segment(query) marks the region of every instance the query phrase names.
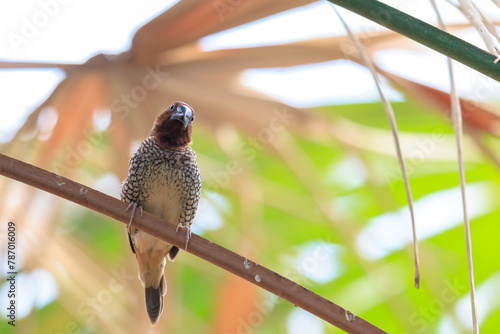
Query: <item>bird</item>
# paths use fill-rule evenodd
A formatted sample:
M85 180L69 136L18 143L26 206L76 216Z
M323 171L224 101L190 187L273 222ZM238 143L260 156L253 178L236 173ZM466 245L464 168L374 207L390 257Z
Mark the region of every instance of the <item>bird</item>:
M143 210L177 225L177 230L186 228L186 250L191 234L191 226L197 210L201 191L201 179L195 152L191 147L192 141L192 130L195 113L194 109L186 103L177 101L157 116L148 137L141 144L129 161L129 167L127 177L122 185L121 200L129 204L127 210L132 209L130 221L126 229L130 246L137 259L139 271L139 278L145 290L145 300L146 310L152 326L156 326L163 310L163 296L168 292L164 272L167 257L170 261L174 261L179 252L179 248L135 228L132 223L136 210L139 209L142 216Z

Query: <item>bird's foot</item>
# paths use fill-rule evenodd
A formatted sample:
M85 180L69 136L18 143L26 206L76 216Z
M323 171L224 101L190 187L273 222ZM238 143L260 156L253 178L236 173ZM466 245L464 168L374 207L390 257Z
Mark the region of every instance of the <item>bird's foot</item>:
M139 208L140 210L141 218L143 215L143 210L142 206L138 205L138 203L134 202L130 202L126 210L126 213L132 206L132 210L130 220L128 225L127 226L128 229L130 229L131 224L135 214L136 209Z
M185 250L187 250L189 241L191 237L192 231L191 233L191 228L189 226L185 226L181 223L177 224L176 233L179 229L180 228L184 229L185 228L187 229L186 234L186 241Z

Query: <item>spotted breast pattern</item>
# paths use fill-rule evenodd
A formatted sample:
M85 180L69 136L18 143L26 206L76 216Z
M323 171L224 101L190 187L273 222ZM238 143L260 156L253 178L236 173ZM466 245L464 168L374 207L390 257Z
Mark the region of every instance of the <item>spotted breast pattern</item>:
M173 223L191 227L196 211L201 191L201 177L196 161L196 153L188 146L176 149L163 149L150 137L143 141L140 147L130 160L128 175L122 187L121 200L127 203L134 202L143 207L145 211L155 214L168 220L178 216L176 221L170 221ZM165 201L166 197L177 198L179 208L166 208L172 212L177 212L173 215L163 214L154 203Z

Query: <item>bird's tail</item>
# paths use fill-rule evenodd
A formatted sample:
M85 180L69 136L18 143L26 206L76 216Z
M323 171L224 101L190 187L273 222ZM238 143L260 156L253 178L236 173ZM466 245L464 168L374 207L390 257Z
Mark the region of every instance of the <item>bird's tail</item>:
M145 299L146 309L151 322L152 326L156 326L156 325L163 310L163 297L166 293L167 289L166 283L164 275L161 276L160 282L157 288L152 287L154 286L145 286Z

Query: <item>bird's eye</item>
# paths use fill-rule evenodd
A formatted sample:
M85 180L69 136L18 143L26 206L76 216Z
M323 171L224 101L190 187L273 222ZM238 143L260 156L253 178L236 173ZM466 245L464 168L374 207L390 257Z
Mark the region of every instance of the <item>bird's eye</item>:
M173 110L174 108L174 104L170 106L169 109L169 110Z
M190 120L192 123L194 121L195 117L196 116L192 116Z

